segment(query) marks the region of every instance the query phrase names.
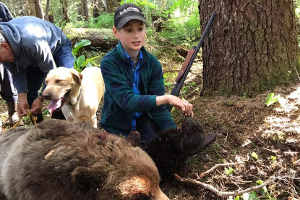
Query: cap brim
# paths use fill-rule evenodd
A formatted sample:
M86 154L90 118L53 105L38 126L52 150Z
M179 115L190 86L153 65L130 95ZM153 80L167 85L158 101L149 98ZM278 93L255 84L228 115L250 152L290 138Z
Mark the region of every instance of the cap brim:
M126 17L125 17L118 23L116 27L117 29L121 29L128 21L132 20L136 19L134 20L139 20L145 23L146 24L147 24L145 18L144 18L140 16L128 16Z

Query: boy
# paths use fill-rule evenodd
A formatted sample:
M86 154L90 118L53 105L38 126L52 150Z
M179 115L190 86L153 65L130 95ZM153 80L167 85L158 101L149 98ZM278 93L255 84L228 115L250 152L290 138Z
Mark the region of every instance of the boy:
M165 105L170 104L185 114L193 116L193 105L173 95L165 95L162 68L158 60L143 47L145 42L146 30L145 26L146 22L141 9L137 6L133 4L123 4L115 10L113 33L120 40L118 45L101 60L101 69L106 88L104 96L104 102L102 110L102 118L100 122L100 126L107 131L113 133L128 136L130 131L135 130L140 131L142 145L147 146L151 140L157 137L161 131L169 129L176 128L175 124Z

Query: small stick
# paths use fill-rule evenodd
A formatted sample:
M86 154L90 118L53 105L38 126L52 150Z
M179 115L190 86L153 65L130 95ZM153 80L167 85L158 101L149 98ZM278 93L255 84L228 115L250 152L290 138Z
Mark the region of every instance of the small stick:
M211 191L217 195L221 197L235 196L239 196L245 193L252 192L250 191L255 191L264 187L272 182L276 179L277 179L276 177L272 177L263 183L262 185L256 186L251 187L244 190L237 191L233 191L227 192L220 191L216 188L211 185L204 183L201 182L194 179L187 178L183 178L178 175L178 174L174 174L175 178L180 181L183 182L195 184L200 186Z
M198 177L200 179L207 175L207 174L211 173L211 172L219 167L224 166L222 167L226 166L230 166L242 164L245 162L237 162L235 163L229 163L221 164L217 164L213 167L205 172L201 173Z

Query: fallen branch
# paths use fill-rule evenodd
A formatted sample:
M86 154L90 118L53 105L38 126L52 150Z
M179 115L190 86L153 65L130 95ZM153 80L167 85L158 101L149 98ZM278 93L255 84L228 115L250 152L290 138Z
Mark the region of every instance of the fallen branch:
M274 181L278 177L272 177L263 183L262 185L256 186L251 187L244 190L237 191L233 191L227 192L220 191L216 188L211 185L204 183L201 182L194 179L187 178L183 178L181 177L177 174L175 174L175 178L178 180L182 182L195 184L200 186L213 192L217 195L221 197L236 196L240 196L245 193L248 193L252 191L255 191L264 187Z
M222 167L226 166L230 166L242 164L245 162L237 162L235 163L231 163L221 164L217 164L213 167L205 172L201 173L197 178L201 179L202 178L213 171L213 170L217 169L217 168L222 166Z
M300 82L300 77L296 67L294 65L294 68L296 72L299 82Z

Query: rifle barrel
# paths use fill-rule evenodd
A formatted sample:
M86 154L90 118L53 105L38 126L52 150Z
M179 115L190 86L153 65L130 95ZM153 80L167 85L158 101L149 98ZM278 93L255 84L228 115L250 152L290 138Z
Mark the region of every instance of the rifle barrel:
M208 30L209 30L211 26L215 16L215 12L214 11L211 15L209 20L202 34L198 44L189 62L187 67L182 76L179 80L175 85L171 92L171 95L178 96L183 85L185 80L186 79L192 65L198 53L200 48L203 44L206 34L207 36ZM172 106L171 105L167 105L167 108L170 112L172 108Z

